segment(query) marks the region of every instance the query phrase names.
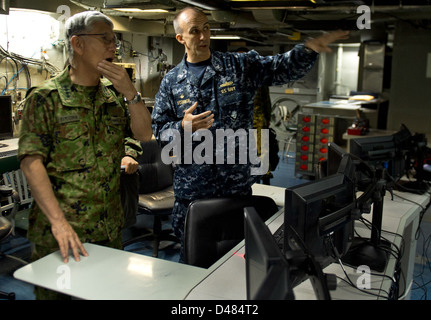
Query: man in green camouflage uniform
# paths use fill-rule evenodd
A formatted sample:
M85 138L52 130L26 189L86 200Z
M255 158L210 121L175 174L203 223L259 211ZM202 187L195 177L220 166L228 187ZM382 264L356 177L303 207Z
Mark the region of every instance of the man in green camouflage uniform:
M64 263L68 261L69 248L76 260L80 261L80 254L89 255L81 243L89 242L121 248L121 230L124 218L120 197L120 167L125 164L127 173L137 169L136 156L140 149L139 142L129 137L145 141L151 139L151 116L129 78L125 69L110 62L115 58L116 41L109 18L98 12L84 12L70 18L66 26L66 37L72 49L70 64L63 72L32 91L26 100L21 127L18 156L21 162L21 167L29 183L35 202L30 211L28 237L35 245L34 260L60 248Z
M122 211L119 194L120 165L122 158L126 155L136 159L140 149L139 142L128 137L124 148L125 136L132 134L126 131L128 120L125 107L120 104L113 91L106 86L95 87L86 87L72 84L67 69L57 77L35 89L28 99L25 107L19 146L19 157L39 154L45 159L46 169L55 193L62 199L60 205L68 221L72 224L82 242L109 242L118 240L122 223ZM51 233L48 220L36 203L31 212L28 238L38 246L58 249L56 241Z

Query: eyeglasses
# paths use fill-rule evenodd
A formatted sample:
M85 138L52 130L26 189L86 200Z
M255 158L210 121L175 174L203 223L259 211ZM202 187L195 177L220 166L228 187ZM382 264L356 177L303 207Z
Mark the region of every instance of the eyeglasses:
M116 36L115 37L115 34L113 38L108 38L108 35L104 33L100 33L98 34L76 34L76 36L101 36L101 39L105 45L109 45L112 43L114 44L116 48L120 47L120 42Z

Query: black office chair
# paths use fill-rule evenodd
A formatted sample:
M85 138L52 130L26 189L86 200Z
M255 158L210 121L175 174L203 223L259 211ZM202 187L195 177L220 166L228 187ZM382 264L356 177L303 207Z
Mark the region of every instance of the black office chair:
M231 198L220 198L197 200L191 203L188 208L185 224L184 249L185 263L196 266L205 268L209 267L241 241L244 239L244 208L250 206L254 207L264 222L275 214L279 209L274 200L265 196L249 196L251 197Z
M156 140L145 142L140 142L144 153L137 159L139 163L139 185L138 210L138 214L152 215L154 219L152 229L146 228L144 233L123 242L123 248L138 241L149 240L153 240L153 256L157 258L159 249L160 242L164 240L171 241L178 243L179 241L172 233L172 229L162 229L162 219L167 220L172 213L174 203L173 180L173 169L171 165L163 163L161 156L161 149Z
M10 222L4 217L0 215L0 242L11 234L12 230L12 226ZM1 291L0 292L0 300L4 299L11 300L15 300L15 293L12 292L8 293ZM0 251L0 255L4 255L1 253Z
M13 198L12 207L10 210L10 205L2 206L0 208L0 243L5 239L11 234L13 230L13 226L11 222L7 218L2 215L8 213L10 214L7 214L13 218L17 210L18 206L19 197L17 193L10 187L3 185L0 188L0 200L4 201L3 200L9 197ZM15 293L12 292L8 293L0 291L0 299L15 300ZM1 252L0 252L1 259L9 257Z

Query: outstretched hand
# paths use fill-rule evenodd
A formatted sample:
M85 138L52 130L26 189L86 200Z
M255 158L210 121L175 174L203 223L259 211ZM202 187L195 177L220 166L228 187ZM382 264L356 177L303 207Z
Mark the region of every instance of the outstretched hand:
M330 44L340 40L344 40L349 38L349 31L338 30L332 32L326 33L316 38L312 38L307 40L305 43L305 47L311 49L316 52L320 53L321 52L330 52L332 51L328 44Z
M182 127L184 130L187 126L185 125L191 123L192 131L193 132L200 129L209 129L212 125L214 121L214 114L211 113L211 111L206 111L202 113L195 115L193 115L193 111L197 108L197 102L195 102L191 107L184 111L184 117L182 123Z

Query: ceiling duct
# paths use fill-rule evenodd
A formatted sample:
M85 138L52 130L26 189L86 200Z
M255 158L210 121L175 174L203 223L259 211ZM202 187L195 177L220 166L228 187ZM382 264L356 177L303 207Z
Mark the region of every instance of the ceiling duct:
M262 25L257 22L252 14L248 12L242 12L240 13L236 11L211 11L211 15L212 19L216 22L225 23L229 23L231 28L258 28Z
M284 21L286 21L287 14L287 10L253 10L252 13L257 22L264 24L273 25L285 25Z
M115 7L127 7L139 5L143 3L147 3L152 1L150 0L139 0L141 1L133 0L105 0L104 3L104 4L106 8Z

